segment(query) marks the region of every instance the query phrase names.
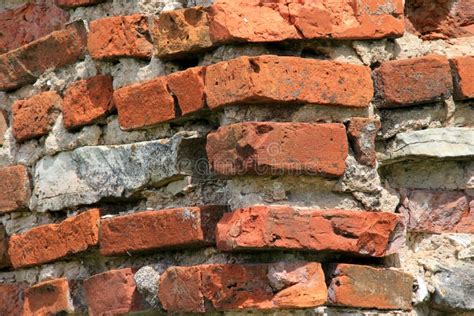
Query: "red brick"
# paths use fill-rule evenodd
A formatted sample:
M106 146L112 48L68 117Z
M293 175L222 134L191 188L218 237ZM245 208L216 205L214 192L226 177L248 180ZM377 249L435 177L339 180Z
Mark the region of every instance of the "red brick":
M85 294L90 316L103 315L121 315L136 311L140 311L142 306L142 300L137 290L132 269L127 268L119 270L113 270L93 276L84 281Z
M65 29L53 32L48 35L10 52L0 55L0 90L11 90L33 82L44 72L48 69L61 67L66 65L71 64L84 57L86 42L86 29L82 21L78 21L68 25Z
M451 64L453 68L454 72L455 92L455 97L457 100L461 100L470 98L474 98L474 56L468 56L466 57L458 57L451 60ZM474 27L473 32L474 34Z
M94 5L105 2L105 0L55 0L55 3L59 6L65 8L74 8L83 6L87 6Z
M413 277L409 274L391 269L379 268L348 264L336 264L330 275L331 281L328 291L329 302L332 304L351 307L385 309L395 309L410 310L411 308Z
M100 250L102 255L113 255L131 252L166 248L189 247L196 247L200 246L211 245L215 243L215 229L217 222L221 217L225 209L224 207L214 206L209 206L205 207L200 207L180 208L156 211L147 211L134 214L105 219L101 220Z
M175 97L180 109L181 115L187 115L196 112L205 108L205 85L204 83L205 67L196 67L194 68L190 68L186 70L172 74L167 77L168 88Z
M53 279L55 280L46 281L35 285L25 290L24 306L23 315L28 316L42 316L53 315L61 312L72 313L74 309L70 295L69 284L67 279Z
M402 213L407 221L407 227L409 231L429 233L474 233L474 209L469 205L474 199L468 196L463 191L446 191L424 190L403 190L401 193L401 205L398 212Z
M437 0L438 1L428 0L406 0L406 27L408 32L415 34L426 40L443 39L472 36L474 35L474 8L472 4L472 0L458 0L454 3L449 1Z
M254 206L236 210L232 213L226 213L217 226L216 239L218 249L226 251L251 250L259 249L263 250L278 249L291 250L343 252L380 257L393 253L399 246L402 230L402 221L398 215L386 212L367 212L348 210L323 210L297 209L287 206Z
M219 175L230 176L248 174L268 175L289 174L297 174L339 176L343 175L345 168L345 162L348 152L348 143L344 125L335 123L327 124L255 122L249 122L225 126L208 135L206 149L211 169Z
M384 62L375 72L377 90L380 101L379 107L398 107L431 102L443 99L452 95L453 86L451 72L448 59L446 57L435 55L428 56L402 60Z
M321 38L342 39L377 39L387 37L395 37L402 36L404 31L403 6L403 1L399 0L382 1L378 0L363 0L355 2L333 1L329 0L319 1L281 0L273 1L235 1L223 0L215 3L210 10L210 33L213 41L222 41L237 40L253 42L279 41L298 38L309 39ZM242 27L242 19L244 19L245 27Z
M36 227L24 233L11 235L8 252L13 267L18 268L41 264L53 261L64 257L71 254L75 254L86 250L98 244L98 224L100 216L98 209L93 209L76 216L71 217L58 224L49 224Z
M315 307L324 304L327 298L327 291L320 263L293 262L295 263L283 263L248 265L219 264L188 267L171 267L160 277L159 292L159 298L164 308L169 312L197 312L228 311L251 309L265 310L291 308L295 309Z
M6 114L3 110L0 110L0 146L3 146L5 139L5 134L8 128L8 118Z
M377 162L375 147L375 141L377 134L381 127L381 121L376 119L353 117L350 121L348 128L348 135L357 160L360 163L369 166L375 167Z
M23 290L26 286L22 283L18 283L12 284L2 283L0 286L0 302L2 302L0 305L0 315L22 315L23 307Z
M131 85L114 91L113 99L118 111L118 118L121 127L125 129L132 129L148 127L160 123L169 121L176 118L174 100L167 88L166 77L160 77L143 83Z
M209 66L206 71L206 91L208 106L213 109L223 106L244 103L256 103L260 104L269 103L307 103L327 105L336 105L354 107L367 107L373 96L373 85L369 67L341 63L337 62L294 57L260 56L258 57L243 57Z
M34 3L26 3L14 9L4 11L0 13L0 29L2 30L0 34L0 54L6 53L10 50L15 49L47 35L52 32L63 28L68 20L69 16L67 13L56 6L49 0L41 0Z
M164 59L178 58L191 53L197 53L205 50L211 48L213 44L210 39L208 15L205 9L201 7L194 7L185 9L162 12L159 17L155 22L152 31L155 44L155 54Z
M87 79L75 82L69 87L65 93L63 104L63 114L65 127L69 129L79 127L90 124L105 116L114 109L112 98L113 96L112 78L110 76L102 75L98 75Z
M8 237L6 233L5 228L1 223L0 225L0 269L3 268L7 267L11 264L10 263L8 256ZM0 287L0 292L1 292L1 288ZM1 297L1 293L0 294ZM1 311L1 307L0 310Z
M15 102L12 107L13 117L13 121L12 128L15 139L20 142L46 135L50 132L54 124L62 106L62 99L55 91L47 91L27 99Z
M0 185L0 214L14 211L27 209L31 194L31 186L27 168L21 165L0 168Z
M153 46L151 42L148 24L146 16L137 15L111 17L95 20L90 23L90 31L87 44L90 55L95 59L113 59L121 57L151 58Z

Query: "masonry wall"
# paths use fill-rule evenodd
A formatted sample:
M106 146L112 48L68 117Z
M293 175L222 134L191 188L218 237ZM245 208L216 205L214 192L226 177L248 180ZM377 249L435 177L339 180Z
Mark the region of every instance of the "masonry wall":
M0 7L0 315L51 315L65 313L81 315L156 315L170 313L306 315L470 315L474 314L474 5L473 0L353 0L349 1L269 0L111 0L3 1Z

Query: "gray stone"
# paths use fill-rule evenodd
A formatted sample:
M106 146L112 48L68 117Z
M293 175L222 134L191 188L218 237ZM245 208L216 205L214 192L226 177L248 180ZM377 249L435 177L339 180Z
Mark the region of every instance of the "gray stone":
M385 154L380 156L384 164L411 159L422 158L438 158L442 159L457 158L465 158L474 156L474 128L435 128L430 129L401 133L396 135L394 141L390 143Z
M440 265L435 273L433 277L435 289L432 300L435 306L439 309L450 311L460 311L465 310L474 311L474 265L467 263L457 263L454 265L448 266Z
M160 278L160 273L150 266L145 266L137 271L134 276L135 281L137 288L139 292L151 306L155 309L159 309L160 307L157 292L158 294L158 285ZM164 272L165 267L159 267L158 270L164 270L159 272Z
M202 142L196 133L180 133L169 139L116 146L100 146L82 147L70 152L64 152L52 157L45 157L37 163L34 179L35 186L30 208L38 211L57 210L73 206L93 204L104 198L116 198L129 197L138 191L149 186L161 186L177 179L183 178L191 172L193 158L198 160Z

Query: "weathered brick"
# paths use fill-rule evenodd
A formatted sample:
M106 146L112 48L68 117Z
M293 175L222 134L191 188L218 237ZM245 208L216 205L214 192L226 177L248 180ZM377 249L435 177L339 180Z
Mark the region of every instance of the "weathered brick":
M14 9L4 11L0 13L0 43L0 55L45 36L52 32L63 28L68 20L69 16L65 11L52 4L52 1L45 1L41 0L24 4Z
M196 53L210 48L214 45L210 40L208 15L205 9L201 7L194 7L185 9L162 12L157 20L156 18L152 29L155 45L155 53L161 58L178 58L191 53Z
M474 204L470 205L474 199L468 196L463 191L446 191L424 190L402 190L401 195L401 204L399 211L404 215L407 222L408 231L431 233L474 233Z
M325 124L295 123L249 122L225 126L208 135L206 148L211 168L219 175L228 176L248 174L268 175L273 174L296 174L340 176L345 172L345 162L348 152L348 142L344 125L335 123Z
M373 85L369 67L347 64L337 62L293 57L265 56L258 57L243 57L209 66L206 71L206 91L208 106L212 109L233 104L246 103L289 103L335 105L354 107L367 107L373 96Z
M455 97L457 100L461 100L470 98L474 98L474 56L467 56L465 57L458 57L451 60L451 64L454 71ZM473 32L474 34L474 27Z
M413 277L409 274L390 269L348 264L336 264L330 272L331 283L328 290L329 303L337 305L362 308L391 309L411 310Z
M112 79L110 76L102 75L98 75L88 79L75 82L69 87L65 93L62 107L63 111L64 125L68 129L80 127L92 123L108 114L114 108L112 99L113 95Z
M65 8L74 8L78 7L85 6L95 5L106 1L104 0L55 0L55 3L59 6Z
M168 248L174 248L186 246L191 247L210 245L215 244L215 228L218 221L226 208L218 206L208 206L206 207L200 207L180 208L156 211L148 211L101 220L100 252L104 255L113 255L139 251ZM158 231L167 232L162 234L157 234Z
M379 107L399 107L431 102L443 99L452 95L453 86L451 72L449 62L447 58L443 56L433 55L428 56L409 59L383 62L380 67L375 70L376 85L379 102Z
M377 119L363 118L355 117L350 120L348 127L348 135L357 160L359 163L370 166L375 167L377 161L375 149L375 141L377 134L381 127L381 122Z
M70 313L74 312L74 308L72 304L72 300L70 294L69 283L67 279L62 278L43 282L35 285L29 288L24 291L25 296L24 301L23 315L36 315L41 316L52 315L63 312Z
M302 262L272 264L242 265L223 264L207 265L187 267L171 267L160 277L159 292L158 296L164 308L169 312L201 312L243 310L248 309L268 310L275 309L308 308L325 304L327 297L327 291L320 263L310 263Z
M40 264L53 261L71 254L75 254L86 250L98 244L99 232L98 224L100 217L99 209L93 209L69 218L58 224L51 224L39 226L21 234L15 234L10 237L8 253L13 267L18 268Z
M160 77L149 81L124 87L114 91L113 98L114 103L117 107L120 126L125 129L132 129L148 127L176 118L174 100L167 87L166 77Z
M267 249L286 249L310 251L333 251L381 257L395 252L399 246L399 240L402 236L402 221L398 215L386 212L367 212L347 210L307 210L297 209L287 206L255 206L236 210L232 213L226 213L217 226L216 239L218 249L228 251Z
M137 15L109 17L92 21L90 24L90 30L87 44L90 55L95 59L113 59L121 57L150 58L152 54L153 45L151 42L148 24L146 16L135 14Z
M5 134L8 128L8 119L6 113L2 110L0 110L0 147L3 146L5 139Z
M89 314L92 316L101 315L121 315L136 311L140 311L142 307L142 300L137 290L132 269L127 268L119 270L113 270L90 277L84 281L85 295L88 307Z
M184 71L174 73L168 76L167 79L168 88L176 99L180 111L180 115L185 115L193 113L203 109L206 105L205 96L205 85L204 83L205 67L196 67L194 68L190 68Z
M60 111L62 104L62 99L56 92L52 91L44 92L27 99L15 102L12 107L13 117L12 129L15 139L19 142L47 135L52 128Z
M31 193L31 186L27 168L21 165L0 168L0 190L0 213L4 213L13 211L27 209Z
M48 35L0 56L0 90L10 90L15 89L23 85L34 82L42 73L48 69L61 67L75 62L84 56L86 46L87 34L83 21L78 21L68 25L65 29L53 32Z
M23 295L23 291L26 286L22 283L16 283L12 284L4 283L0 283L0 302L2 302L0 305L0 315L22 315L24 299Z
M474 8L472 4L472 0L458 0L454 3L449 1L417 0L406 0L406 28L408 32L415 34L426 40L444 39L473 36L474 34Z
M10 264L8 256L8 237L6 233L5 228L1 223L0 225L0 269L3 268L8 267Z

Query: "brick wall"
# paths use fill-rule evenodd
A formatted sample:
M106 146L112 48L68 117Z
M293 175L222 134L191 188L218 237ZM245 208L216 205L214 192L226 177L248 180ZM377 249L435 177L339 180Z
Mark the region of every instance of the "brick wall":
M235 315L471 315L474 311L474 5L471 1L375 0L340 1L262 0L142 0L134 1L48 0L40 1L3 1L0 9L0 315L32 315L79 314L98 315L196 313Z

